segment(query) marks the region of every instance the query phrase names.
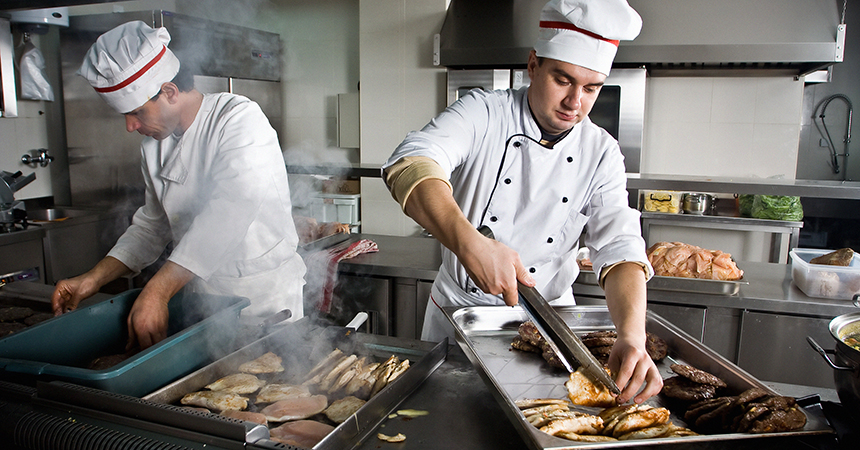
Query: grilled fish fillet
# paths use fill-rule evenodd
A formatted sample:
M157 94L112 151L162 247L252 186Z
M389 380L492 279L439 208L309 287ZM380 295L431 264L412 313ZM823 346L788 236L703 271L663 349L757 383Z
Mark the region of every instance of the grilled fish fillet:
M325 410L328 405L328 401L326 395L315 395L308 397L299 397L278 401L267 406L260 411L271 422L283 422L300 419L305 419L321 412Z
M353 396L348 396L335 401L325 409L324 413L329 419L338 424L344 422L366 403L366 401Z
M269 352L254 360L244 363L239 366L239 371L245 373L255 374L283 372L284 370L283 366L281 365L282 359L278 356L271 352Z
M239 394L249 394L255 392L267 383L263 380L258 379L255 375L244 373L239 373L226 376L206 386L206 388L215 391L221 391Z
M237 394L220 391L200 391L187 394L179 401L184 405L200 406L208 409L221 411L226 410L243 410L247 408L248 403L248 399Z
M308 397L312 395L306 386L297 385L279 384L268 384L261 389L256 398L256 403L271 403L296 397Z
M311 448L321 441L327 435L334 430L333 426L319 422L310 420L296 420L298 421L288 422L275 428L270 428L270 439L274 441L303 448Z

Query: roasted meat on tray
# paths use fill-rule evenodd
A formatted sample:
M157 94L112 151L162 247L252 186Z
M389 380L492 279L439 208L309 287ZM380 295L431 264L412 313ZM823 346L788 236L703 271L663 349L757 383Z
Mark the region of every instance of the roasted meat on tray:
M732 281L742 279L743 271L739 269L729 254L718 250L710 250L680 242L656 242L647 251L647 255L656 275L678 277L716 280L725 281Z

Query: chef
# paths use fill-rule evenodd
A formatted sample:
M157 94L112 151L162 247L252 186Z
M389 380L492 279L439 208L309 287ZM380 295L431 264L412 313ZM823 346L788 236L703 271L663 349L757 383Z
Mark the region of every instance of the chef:
M623 0L552 0L542 9L538 37L527 63L531 86L516 90L471 91L442 112L421 130L409 133L383 167L383 177L391 193L407 214L443 244L443 264L433 285L421 339L436 341L454 332L439 307L448 306L487 305L514 305L518 303L517 281L536 288L554 305L574 304L572 285L580 270L575 259L582 231L619 337L608 362L621 392L616 401L640 403L659 392L662 386L660 374L645 350L646 281L652 276L641 235L638 211L629 208L624 161L616 140L587 117L611 68L619 40L635 39L641 28L641 17ZM497 240L485 238L477 229L489 225Z
M193 87L193 77L167 46L171 38L166 28L152 28L137 20L119 26L101 35L89 50L78 72L113 109L125 116L128 131L146 136L141 145L142 169L145 182L145 204L136 211L131 224L106 257L87 273L58 283L51 299L55 316L72 309L111 280L140 271L157 260L169 244L174 244L168 258L142 289L128 315L129 347L147 348L166 337L169 300L182 289L199 293L246 297L252 303L242 314L264 317L289 307L294 320L302 316L302 290L305 266L297 251L298 237L291 215L291 201L285 165L276 134L258 105L244 97L227 93L202 94Z

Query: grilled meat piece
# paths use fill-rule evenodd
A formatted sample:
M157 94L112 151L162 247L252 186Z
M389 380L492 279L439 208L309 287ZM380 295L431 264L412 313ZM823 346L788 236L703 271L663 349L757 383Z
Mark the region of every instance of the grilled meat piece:
M519 326L518 331L519 336L528 343L542 349L544 345L544 339L535 325L532 321L525 321Z
M556 435L561 432L571 433L579 435L585 434L592 435L599 434L603 426L603 420L598 416L584 414L576 417L565 418L551 421L546 425L540 428L541 431L551 435Z
M807 420L805 414L796 407L780 410L770 410L760 418L754 421L747 431L751 433L783 432L797 430L804 427Z
M668 353L668 345L666 341L659 337L649 332L646 332L646 351L652 360L656 361L660 361L666 357Z
M25 325L30 326L43 322L54 317L53 313L37 313L25 318L23 321Z
M302 397L308 397L312 395L306 386L299 385L279 384L267 384L261 389L256 398L256 403L271 403L291 398Z
M832 265L839 266L848 266L850 265L854 255L853 249L849 248L843 248L838 250L837 250L815 258L811 259L809 263L813 264Z
M536 353L542 353L541 348L530 343L518 335L514 337L513 341L511 343L511 347L517 350Z
M665 380L661 392L664 396L675 399L687 402L692 402L715 397L716 390L714 386L710 385L696 383L686 378L679 376L674 376Z
M573 404L585 406L607 407L615 405L615 399L610 390L598 380L593 378L580 367L575 372L571 373L568 380L565 384L568 392L568 397Z
M699 384L706 384L722 388L727 386L723 380L707 372L688 365L677 364L672 364L670 368L673 372Z
M200 406L212 410L222 411L227 410L243 410L247 408L248 403L248 399L237 394L219 391L199 391L184 395L180 402L184 405Z
M717 250L710 250L680 242L658 242L649 247L646 253L656 275L717 280L740 280L743 275L743 271L739 269L732 259L730 254Z
M270 428L270 439L277 442L302 448L312 448L330 433L334 430L334 426L311 420L299 420L288 422L275 428Z
M22 320L31 316L35 314L35 311L33 309L26 307L19 307L14 306L10 307L6 307L0 308L0 322L12 322Z
M244 363L239 366L239 372L254 374L272 373L283 372L284 368L281 364L282 359L270 351L254 360Z
M288 421L308 418L325 410L328 405L328 401L325 395L314 395L309 397L296 397L278 401L267 406L260 411L271 422L284 422Z
M324 414L332 421L339 424L342 423L350 417L367 402L366 401L353 396L347 396L335 401L324 410Z
M221 391L239 394L250 394L255 392L265 385L265 381L258 379L255 375L244 373L237 373L222 378L206 386L206 388L215 391Z

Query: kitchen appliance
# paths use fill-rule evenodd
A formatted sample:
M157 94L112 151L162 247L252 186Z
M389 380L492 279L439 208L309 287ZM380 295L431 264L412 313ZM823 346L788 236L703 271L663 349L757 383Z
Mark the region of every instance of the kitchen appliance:
M629 0L630 5L642 16L643 28L637 39L620 43L613 67L647 67L652 76L660 73L668 75L742 76L761 71L774 75L781 74L804 75L842 61L846 28L844 21L844 1L818 2L803 0L728 0L717 2L705 0ZM494 69L523 67L537 37L540 12L546 2L542 0L452 0L436 44L436 59L439 65L458 69L469 68Z
M613 69L607 78L589 116L593 122L607 131L617 140L623 156L627 173L639 173L640 166L645 110L646 80L646 68L635 68ZM530 85L527 70L518 68L496 69L468 68L463 69L449 68L447 72L448 105L472 89L481 89L490 90L511 88L516 89ZM523 66L527 60L527 56L522 61Z
M739 433L702 435L685 437L607 442L578 442L556 437L540 431L526 420L514 401L526 398L568 398L564 384L569 378L563 371L549 369L544 360L536 354L511 350L511 342L518 333L518 325L529 318L523 311L509 307L480 306L476 307L445 307L445 312L455 329L457 341L477 370L513 425L529 449L617 448L626 447L718 448L714 441L722 441L726 448L760 448L764 440L777 442L781 439L792 438L824 437L833 433L817 404L802 408L808 419L804 429L791 432L761 434ZM718 376L726 382L729 390L740 392L755 387L772 394L776 393L763 383L656 314L648 311L646 315L646 330L667 342L669 356L656 364L664 379L674 375L670 368L671 363L688 364ZM606 306L566 306L555 308L567 325L577 334L615 328ZM647 400L648 405L673 409L660 395ZM673 412L671 419L676 425L685 426L685 420ZM789 448L789 442L783 447L776 446L766 448Z
M836 342L835 350L825 350L811 337L807 336L807 341L825 360L834 370L833 374L838 396L843 405L856 414L860 409L860 351L846 344L843 339L849 334L860 332L860 313L850 313L835 317L829 324L829 331ZM858 304L859 294L853 298L856 306ZM831 359L828 355L834 355L835 361Z
M4 233L13 231L17 229L23 229L27 227L26 216L26 209L24 203L14 199L14 193L35 180L35 172L25 176L19 171L12 173L4 171L0 171L0 233Z
M132 211L142 204L144 185L140 168L140 134L126 132L125 119L100 99L83 77L75 75L88 49L100 34L130 20L140 20L154 27L165 26L171 34L170 47L183 63L195 66L195 87L202 93L231 92L243 95L258 103L276 130L281 131L282 114L280 85L281 63L281 43L279 34L184 15L162 10L71 16L68 27L60 29L60 54L62 66L65 135L58 138L64 141L68 153L70 198L73 205L111 208L120 205Z

